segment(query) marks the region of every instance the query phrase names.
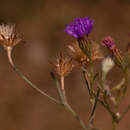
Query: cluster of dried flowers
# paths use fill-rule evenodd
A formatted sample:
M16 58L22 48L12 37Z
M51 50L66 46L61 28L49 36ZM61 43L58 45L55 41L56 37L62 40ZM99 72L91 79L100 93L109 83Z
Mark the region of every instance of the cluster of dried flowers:
M117 125L121 120L130 108L130 106L121 114L117 109L126 92L128 84L128 61L130 53L130 48L128 44L127 56L122 54L116 45L113 39L109 36L105 37L101 44L97 44L97 43L90 39L89 35L91 32L93 27L94 21L88 17L84 18L75 18L74 21L67 25L66 24L65 32L76 39L74 43L68 46L69 53L65 55L60 53L57 59L57 61L54 65L54 72L56 73L51 72L51 75L56 84L59 93L60 101L50 96L41 90L29 80L27 79L21 71L17 69L12 59L11 52L14 46L23 41L20 35L16 31L14 25L0 25L0 44L4 47L7 52L9 61L13 68L16 73L22 78L34 89L43 95L47 97L65 108L67 108L80 123L83 129L88 130L98 130L95 128L93 128L94 118L98 102L106 109L112 118L112 129L115 130ZM82 121L78 115L71 107L68 102L65 91L64 84L64 78L70 74L74 67L78 67L83 73L83 78L85 79L86 87L88 91L90 97L90 101L92 105L92 110L89 117L87 125ZM122 70L123 74L122 80L116 86L112 87L107 83L107 74L114 66L118 66ZM95 74L94 67L95 69L94 62L101 61L101 68ZM107 56L104 55L100 47L102 45L107 48L108 52ZM57 76L54 74L57 73Z

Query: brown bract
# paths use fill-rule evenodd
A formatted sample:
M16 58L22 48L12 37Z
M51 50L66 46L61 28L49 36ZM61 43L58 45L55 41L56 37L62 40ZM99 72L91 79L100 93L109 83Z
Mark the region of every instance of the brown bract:
M84 54L80 48L79 49L78 43L74 43L76 44L68 45L68 47L70 51L70 55L72 58L73 59L77 62L78 62L79 65L88 65L89 61L88 57Z
M61 53L60 53L57 59L57 63L55 65L55 70L58 75L64 77L62 76L67 76L72 70L73 66L74 68L72 61L72 59L70 57L66 56Z
M2 24L1 26L0 24L0 44L6 49L9 47L13 48L13 47L22 41L22 40L18 33L16 32L15 25L6 25Z
M75 43L71 45L68 45L68 47L70 51L70 55L72 58L73 59L77 62L78 62L79 65L83 65L88 66L90 62L88 57L87 56L80 48L78 44L79 43ZM94 43L94 44L91 45L91 49L92 61L94 61L98 59L103 59L103 57L104 57L99 45Z
M93 61L103 59L104 57L104 55L99 45L99 44L93 42L92 45L92 59Z

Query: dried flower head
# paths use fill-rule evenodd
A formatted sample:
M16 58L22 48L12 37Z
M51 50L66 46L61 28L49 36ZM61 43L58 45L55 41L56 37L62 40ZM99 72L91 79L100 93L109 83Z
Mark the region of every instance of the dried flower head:
M93 41L92 48L92 61L99 60L104 58L104 55L99 45L100 44L98 44L94 42Z
M115 43L111 37L109 36L107 36L107 38L106 36L102 42L103 46L104 46L111 50L114 48L115 48Z
M82 38L84 39L80 39L78 40L79 46L82 51L88 58L91 63L95 60L100 59L102 59L104 57L101 49L99 45L100 44L98 44L92 40L91 40L87 38Z
M114 54L115 59L115 63L120 67L124 69L126 69L127 64L126 63L124 57L122 53L119 49L115 47L112 51L113 56Z
M89 63L89 59L88 58L82 51L78 45L79 44L71 44L73 45L68 45L68 47L71 53L70 55L72 58L73 60L74 58L74 62L75 61L80 65L88 65Z
M64 77L62 76L66 76L73 70L71 69L75 66L73 66L72 59L66 56L65 56L61 53L60 53L57 59L57 63L55 65L55 70L58 75Z
M15 26L16 25L6 25L2 24L1 26L0 24L0 43L6 50L8 47L12 48L16 45L22 41L22 40L16 31Z
M90 61L88 57L81 49L78 45L79 44L71 44L73 45L69 45L68 47L71 53L70 55L72 58L73 59L78 62L79 65L84 65L88 66L90 62ZM92 53L92 62L98 59L103 59L103 57L104 57L102 52L98 44L94 43L92 45L91 55Z
M94 21L89 19L89 17L84 17L86 18L75 18L74 21L67 25L65 29L65 32L70 35L76 38L78 38L78 39L83 37L87 35L91 32L94 22Z

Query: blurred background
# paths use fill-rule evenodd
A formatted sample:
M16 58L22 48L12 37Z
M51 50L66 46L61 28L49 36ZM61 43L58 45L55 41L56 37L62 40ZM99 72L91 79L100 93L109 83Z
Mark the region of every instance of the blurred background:
M70 22L73 18L90 16L90 18L95 20L94 27L90 37L100 43L104 36L111 35L116 41L119 47L124 51L126 50L126 46L130 39L129 35L130 31L130 0L58 0L0 0L0 23L15 23L19 30L22 34L26 43L17 45L13 51L13 57L16 64L26 76L48 94L54 97L58 98L55 84L50 76L50 71L52 71L52 67L48 61L54 60L58 52L65 50L66 46L74 40L64 32L65 25ZM1 61L0 68L0 129L3 130L69 130L82 130L82 129L78 121L74 119L70 113L40 94L31 89L12 69L8 62L6 53L2 47L0 47L0 57ZM88 92L86 88L80 71L76 70L65 79L65 86L68 99L73 108L80 116L83 120L87 123L90 110L90 106ZM98 104L95 122L94 124L97 128L101 128L103 130L111 130L111 118L105 110ZM130 130L130 111L120 123L117 130ZM121 75L117 68L108 76L116 83L121 80ZM130 96L127 91L124 101L121 104L120 109L121 113L129 103Z

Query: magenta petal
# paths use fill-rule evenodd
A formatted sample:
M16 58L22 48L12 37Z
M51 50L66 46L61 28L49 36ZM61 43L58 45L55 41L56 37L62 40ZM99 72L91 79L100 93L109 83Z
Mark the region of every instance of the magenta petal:
M91 31L93 27L94 21L89 19L89 17L85 17L87 18L75 18L74 21L67 25L65 29L65 32L70 35L76 38L80 38L84 37L84 36L89 34Z

